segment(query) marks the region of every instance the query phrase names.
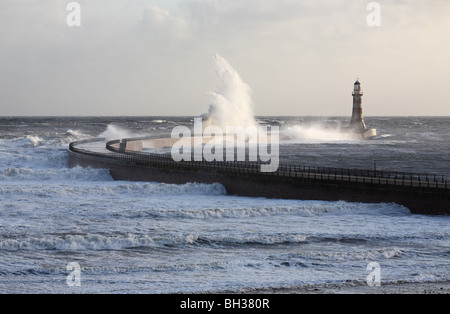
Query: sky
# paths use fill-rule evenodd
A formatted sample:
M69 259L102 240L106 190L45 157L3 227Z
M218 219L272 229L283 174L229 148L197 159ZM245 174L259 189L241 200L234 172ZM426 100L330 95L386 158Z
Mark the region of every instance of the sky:
M217 53L227 60L251 88L255 114L259 116L350 116L352 111L352 91L355 80L359 77L364 93L363 104L365 116L450 116L450 0L385 0L375 1L380 11L371 6L373 1L356 0L80 0L80 26L68 26L67 18L76 11L67 11L68 0L0 0L0 116L196 116L209 111L209 93L219 85L213 59Z

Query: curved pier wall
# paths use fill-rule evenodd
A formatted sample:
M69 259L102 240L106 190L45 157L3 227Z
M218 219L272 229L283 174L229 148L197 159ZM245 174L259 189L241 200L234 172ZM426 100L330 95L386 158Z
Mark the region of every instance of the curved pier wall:
M403 186L357 182L349 182L312 178L305 178L271 175L264 175L248 172L244 169L239 173L216 169L201 169L193 167L174 168L168 165L160 165L156 166L142 165L137 162L126 162L105 157L92 156L69 151L69 167L77 166L109 169L112 177L117 180L152 182L158 182L172 184L182 184L193 182L210 184L215 183L221 183L225 188L228 194L240 196L306 200L343 201L369 203L396 203L406 207L416 214L439 215L450 215L450 194L448 189L433 189L421 187Z

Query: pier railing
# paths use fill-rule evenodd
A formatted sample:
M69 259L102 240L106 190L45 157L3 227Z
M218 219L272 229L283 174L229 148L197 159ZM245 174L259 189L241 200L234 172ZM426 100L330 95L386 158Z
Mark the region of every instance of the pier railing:
M184 161L177 162L168 154L160 154L120 149L116 145L123 142L121 140L111 141L106 144L106 148L112 153L98 153L80 148L81 144L100 141L99 139L71 143L69 149L74 152L93 157L106 158L134 165L160 167L183 171L204 170L215 171L219 173L236 174L249 174L261 176L273 176L342 182L354 182L367 184L388 185L414 187L442 189L450 189L450 185L445 176L433 174L389 171L380 171L357 169L301 166L299 165L280 165L277 171L272 173L265 173L261 172L261 165L264 163L256 162L231 162Z

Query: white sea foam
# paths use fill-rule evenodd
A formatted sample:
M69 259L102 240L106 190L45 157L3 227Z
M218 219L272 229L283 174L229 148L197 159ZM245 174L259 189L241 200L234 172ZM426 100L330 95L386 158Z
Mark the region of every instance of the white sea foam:
M183 246L196 244L201 245L265 245L298 244L307 243L312 237L304 235L292 234L262 234L258 235L248 234L241 234L238 236L220 236L220 235L205 237L192 233L190 234L144 235L140 234L108 235L99 234L81 235L52 235L40 237L28 237L20 239L4 239L0 240L0 250L8 251L21 250L59 250L63 251L72 250L119 250L127 248L146 247L163 247L169 245L176 245ZM399 256L403 254L402 250L398 248L385 248L374 250L356 250L352 252L317 252L307 251L299 253L293 253L276 256L277 259L297 259L301 258L309 260L332 260L334 261L350 259L354 260L387 259L391 259Z
M211 184L189 183L181 185L168 184L160 183L137 183L135 184L126 184L115 187L113 193L119 192L134 192L143 193L147 195L155 194L192 195L225 195L226 193L225 188L220 184Z
M308 126L296 125L288 127L280 132L283 139L288 141L291 143L299 142L301 143L306 142L310 143L325 142L352 141L355 141L355 135L348 132L346 133L338 129L330 128L326 128L318 124Z
M300 259L311 261L316 261L341 262L350 260L355 261L377 260L386 259L391 259L402 256L405 253L402 249L395 247L391 248L369 249L357 249L350 251L341 252L337 251L306 251L285 256L278 256L278 258L283 259L283 258Z
M375 205L343 202L324 202L296 201L252 199L241 198L241 206L226 206L226 204L212 208L189 208L187 203L183 204L180 208L165 208L146 210L127 211L119 214L119 215L130 218L160 217L171 218L210 219L223 219L265 217L290 216L311 217L328 215L332 216L347 215L409 215L410 211L404 207L394 204L379 204ZM224 192L223 187L205 186L206 190L204 195L223 195ZM179 194L177 189L171 188L171 190L165 190L169 194Z
M19 137L14 139L8 140L2 140L1 145L8 148L10 149L13 148L27 148L31 149L35 147L37 147L44 143L44 139L38 136L32 136L28 135L24 137Z
M47 169L17 168L12 168L0 169L0 181L48 181L52 180L57 181L78 180L85 181L108 181L113 180L109 174L109 170L103 169L98 169L75 167L77 168Z
M179 235L170 235L152 236L132 234L120 235L111 235L107 236L99 234L94 234L90 235L56 235L40 237L29 237L21 239L6 239L0 240L0 250L7 251L17 251L21 250L32 251L48 250L69 251L78 251L89 250L93 251L106 250L120 250L129 248L144 247L163 247L167 245L189 245L194 243L198 240L198 236L193 234Z
M171 195L175 196L190 195L207 195L211 196L224 195L226 194L225 188L220 184L209 184L189 183L181 185L158 183L120 183L116 182L109 186L102 185L98 189L94 189L91 187L87 187L85 192L84 188L72 190L76 194L89 193L89 189L95 193L106 195L137 195L141 196L148 195Z
M99 135L99 138L105 138L108 140L124 139L129 138L138 137L139 135L124 128L111 124L110 124L104 132Z
M44 140L41 138L37 136L27 136L27 139L32 147L35 147L41 144Z
M91 137L91 136L88 135L83 133L83 131L79 130L74 130L70 129L66 131L64 135L69 136L68 139L72 141L75 141L87 139Z
M227 194L225 188L220 184L206 184L190 183L182 185L177 185L157 183L126 183L113 181L107 170L101 169L81 168L77 167L66 171L56 172L50 180L58 181L66 181L65 185L56 187L51 183L38 185L32 182L45 180L53 175L51 174L45 174L46 171L38 172L28 169L25 171L18 169L6 169L7 176L20 178L29 182L25 186L19 178L16 185L13 180L8 181L9 185L0 186L0 195L7 195L11 194L32 196L35 195L53 197L72 197L85 196L108 197L120 195L124 199L142 198L148 196L174 197L209 196L213 197ZM134 212L130 214L129 212L119 213L119 215L127 215L140 216L139 212ZM147 211L151 215L156 215L159 213L152 208ZM72 181L86 181L88 185L76 184ZM161 213L161 215L171 216L170 212ZM176 212L172 215L181 215Z

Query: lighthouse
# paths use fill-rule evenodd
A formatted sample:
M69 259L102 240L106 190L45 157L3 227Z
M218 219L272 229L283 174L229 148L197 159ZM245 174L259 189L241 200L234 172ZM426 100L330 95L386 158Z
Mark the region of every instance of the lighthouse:
M368 129L365 123L363 116L362 103L362 99L363 93L361 88L361 84L358 78L354 85L354 89L352 94L353 98L353 109L352 116L350 124L350 127L355 133L360 134L365 138L371 138L375 137L377 133L375 129Z
M367 128L364 121L362 109L362 99L363 93L361 88L361 84L358 79L354 85L354 89L352 94L353 98L353 111L350 126L352 128L357 132L361 132L362 133L367 130Z

